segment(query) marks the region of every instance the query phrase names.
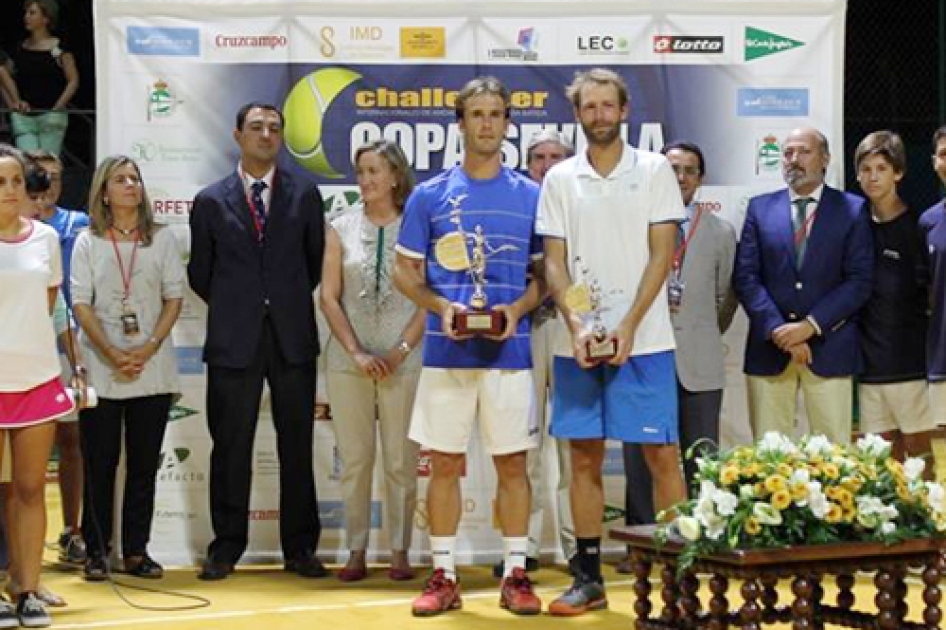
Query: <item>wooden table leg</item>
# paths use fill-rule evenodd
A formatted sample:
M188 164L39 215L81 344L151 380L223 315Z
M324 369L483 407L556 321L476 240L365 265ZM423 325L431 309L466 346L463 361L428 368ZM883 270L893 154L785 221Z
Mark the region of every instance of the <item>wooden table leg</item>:
M720 574L714 574L709 583L709 587L712 594L709 604L709 611L710 619L708 625L708 630L724 630L728 629L729 602L727 598L727 593L729 585L728 579L724 576Z
M899 625L897 613L896 578L888 568L884 568L877 571L874 580L877 591L875 598L875 604L879 610L877 618L879 630L897 630Z
M637 617L637 628L645 627L644 624L650 620L650 616L652 609L652 605L649 598L651 591L651 587L649 579L652 565L650 561L641 556L632 559L633 565L633 572L636 578L634 589L636 599L634 610Z
M907 566L898 566L894 574L896 579L894 593L896 601L896 605L895 610L899 626L902 626L902 622L906 619L909 610L907 600L908 588L905 580L907 573Z
M772 574L765 574L760 577L760 581L762 588L762 592L760 600L762 605L762 624L771 624L776 622L777 616L776 608L778 603L778 593L777 589L778 581L778 577Z
M844 611L851 610L855 602L855 596L853 591L853 587L855 583L855 579L853 575L849 574L838 574L836 580L838 590L837 603L839 608Z
M929 630L936 630L940 628L940 623L943 617L942 612L939 606L942 596L941 591L938 585L941 577L940 563L936 562L928 566L924 571L922 575L922 579L925 586L923 593L923 600L926 606L923 615L924 622Z
M816 627L814 619L815 606L813 601L815 588L813 581L806 576L798 576L793 580L792 587L792 591L795 597L792 607L793 620L792 627L793 630L811 630Z
M680 600L682 611L682 618L684 623L691 625L696 623L701 606L698 596L699 586L699 580L693 572L687 572L680 582L680 589L682 593Z
M661 573L662 583L661 595L664 605L661 614L661 620L669 624L675 624L680 613L678 604L679 594L679 590L676 577L676 567L668 563L663 566Z
M761 630L761 609L757 601L760 594L761 590L755 578L747 578L740 589L744 600L739 612L741 626L746 630Z

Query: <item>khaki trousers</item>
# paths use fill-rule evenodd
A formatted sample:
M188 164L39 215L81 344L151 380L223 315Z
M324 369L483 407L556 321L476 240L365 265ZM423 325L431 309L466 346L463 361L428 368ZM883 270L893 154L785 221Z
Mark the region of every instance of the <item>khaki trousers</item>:
M378 435L381 443L384 486L383 513L388 532L391 551L402 551L410 548L417 494L416 466L418 446L407 438L419 372L415 370L406 372L399 371L381 382L350 372L327 372L327 387L338 451L341 461L341 481L345 510L345 526L348 548L352 550L367 550L371 521L372 482Z
M556 503L557 525L561 547L566 560L572 557L577 551L570 505L569 490L571 482L571 467L569 443L565 440L558 440L549 435L548 429L550 414L548 403L553 385L553 349L557 320L549 319L534 327L531 334L531 344L533 363L533 376L535 384L540 441L538 447L527 452L527 471L531 486L531 507L528 533L529 537L528 557L540 558L547 492L546 478L549 464L555 467L560 471L554 498Z
M795 437L797 420L797 397L799 389L802 391L811 434L823 434L832 441L839 444L849 444L851 440L853 401L853 382L850 376L826 378L816 375L806 366L791 362L781 374L774 376L763 376L747 375L748 406L755 439L760 439L766 432L777 431L789 437Z

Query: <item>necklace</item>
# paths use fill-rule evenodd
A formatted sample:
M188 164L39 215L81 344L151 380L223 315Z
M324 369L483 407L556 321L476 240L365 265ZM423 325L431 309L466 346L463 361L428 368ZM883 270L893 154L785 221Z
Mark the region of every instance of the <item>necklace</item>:
M130 236L138 230L137 226L128 229L124 229L114 224L110 227L115 230L121 234L126 237Z

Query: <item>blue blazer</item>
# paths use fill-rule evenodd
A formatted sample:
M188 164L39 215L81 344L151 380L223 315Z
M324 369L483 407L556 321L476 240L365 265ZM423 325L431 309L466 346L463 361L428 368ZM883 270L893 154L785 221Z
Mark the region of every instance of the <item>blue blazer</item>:
M314 361L319 350L313 299L313 292L320 282L325 230L322 198L316 186L277 167L263 243L259 242L241 178L236 172L199 192L194 200L190 217L191 243L188 276L192 288L208 305L207 335L204 347L204 359L209 365L237 369L247 368L256 355L267 315L276 331L278 347L289 364L299 364Z
M823 332L808 340L814 357L810 369L822 378L856 374L860 366L856 316L871 294L874 255L869 215L862 199L825 186L810 232L802 267L797 269L790 197L787 189L755 197L750 200L738 249L733 280L738 297L751 321L745 356L744 372L751 375L776 375L783 372L791 358L771 341L772 332L783 323L801 321L811 315Z

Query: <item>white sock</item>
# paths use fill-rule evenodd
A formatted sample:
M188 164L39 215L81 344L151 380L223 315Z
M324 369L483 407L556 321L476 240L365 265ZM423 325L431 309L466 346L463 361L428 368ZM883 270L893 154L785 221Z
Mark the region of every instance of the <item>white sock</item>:
M443 569L446 577L455 582L457 581L455 562L456 535L452 536L430 536L430 542L433 566L434 570Z
M504 577L510 576L514 568L520 568L525 570L529 540L527 536L519 537L503 537L504 559Z

